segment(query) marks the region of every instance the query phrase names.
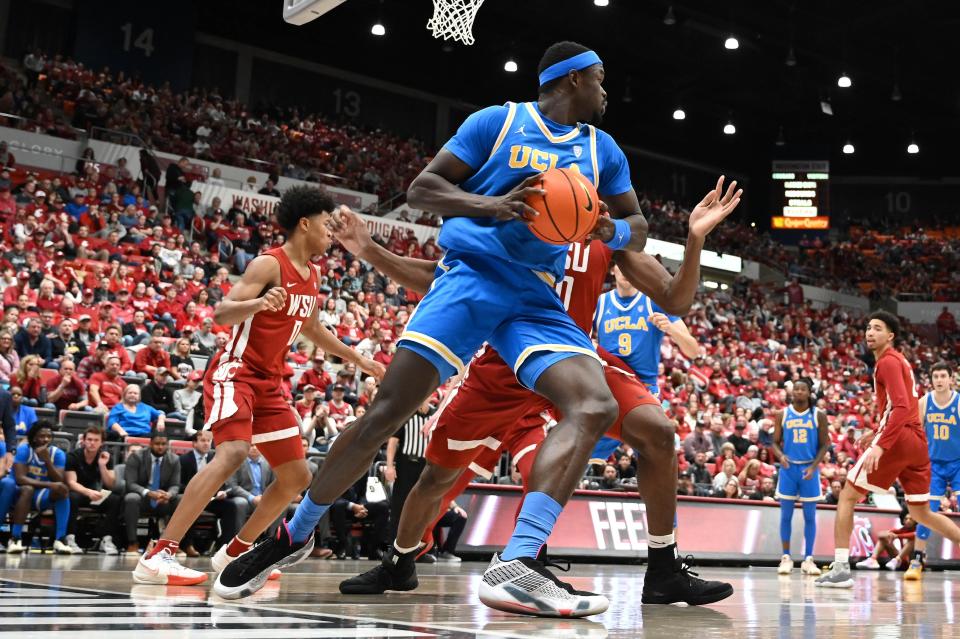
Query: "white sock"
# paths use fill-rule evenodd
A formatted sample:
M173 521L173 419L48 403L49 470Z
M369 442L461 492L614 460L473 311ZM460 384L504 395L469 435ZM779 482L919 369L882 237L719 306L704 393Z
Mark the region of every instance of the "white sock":
M417 543L415 546L408 548L402 548L398 545L396 541L394 543L394 547L398 553L402 554L406 554L418 549L421 547L421 543Z
M835 561L841 563L849 563L849 548L835 548Z
M653 549L667 548L668 547L675 544L675 535L672 533L665 535L654 535L648 534L647 538L648 542L648 548Z

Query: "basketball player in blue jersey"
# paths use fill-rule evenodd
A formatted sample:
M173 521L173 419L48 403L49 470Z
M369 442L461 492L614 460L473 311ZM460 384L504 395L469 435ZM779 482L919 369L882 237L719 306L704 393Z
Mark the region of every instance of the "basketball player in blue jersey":
M298 562L311 553L314 529L333 501L368 470L381 446L443 381L462 370L478 348L486 341L512 366L520 383L549 399L563 415L540 449L513 536L499 560L499 569L520 576L534 593L551 589L565 594L563 611L533 603L532 614L581 616L603 612L610 602L601 595L578 591L560 581L537 558L563 506L578 483L595 442L618 417L618 406L605 382L601 365L589 337L573 323L553 287L563 273L568 246L540 242L525 223L537 212L523 202L527 196L544 192L534 186L538 174L552 167L576 169L595 185L613 219L601 217L592 234L615 250L643 250L647 226L631 183L626 157L610 136L596 128L607 106L603 65L598 54L577 43L561 42L548 47L539 66L539 100L488 107L470 115L407 191L410 206L443 215L439 244L446 251L435 280L398 341L398 351L368 411L340 435L292 519L278 527L277 533L230 564L221 577L247 586L237 589L241 597L261 587L272 570ZM416 547L398 550L401 554L418 552Z
M813 561L813 550L816 537L816 503L822 499L819 465L825 456L830 444L827 418L812 402L813 382L808 378L802 378L794 382L792 390L792 403L774 416L773 450L781 465L776 495L781 507L780 527L783 555L778 570L778 574L789 574L793 568L793 561L790 554L792 523L796 500L801 502L803 511L805 552L801 568L802 575L818 575L822 573Z
M618 266L613 267L616 288L600 297L594 319L594 335L600 347L617 356L626 363L654 396L659 398L658 373L661 356L661 341L668 335L676 344L685 358L692 359L698 354L698 344L681 318L664 312L656 303L631 284L623 275ZM598 443L591 454L591 459L607 459L621 443L605 435Z
M921 397L919 404L921 422L925 429L931 462L930 511L939 512L940 500L945 494L947 486L955 493L960 491L960 394L953 389L953 374L949 365L941 360L931 368L931 379L934 390ZM913 581L920 580L926 557L925 551L931 530L925 526L918 525L913 557L904 576L905 580Z

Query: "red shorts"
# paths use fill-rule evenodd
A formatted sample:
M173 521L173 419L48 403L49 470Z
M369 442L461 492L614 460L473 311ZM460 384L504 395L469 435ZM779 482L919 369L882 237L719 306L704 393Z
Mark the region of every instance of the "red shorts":
M481 475L492 469L503 450L509 450L514 457L519 453L531 452L545 437L545 425L550 422L541 413L552 411L552 405L545 399L526 389L518 383L512 370L501 359L497 367L488 353L470 365L467 376L437 414L426 456L428 462L448 468L470 468ZM658 401L635 376L613 366L604 365L605 379L619 407L618 419L607 432L609 436L620 440L623 420L632 410L643 405L660 405ZM485 462L492 458L493 464L476 462L482 454Z
M848 475L848 479L858 491L864 494L871 492L885 492L891 487L895 480L899 480L905 494L906 501L912 503L928 503L931 474L928 445L925 434L918 430L910 428L902 428L897 440L881 457L877 469L869 474L863 471L862 466L866 451L861 456ZM874 439L871 447L880 439L880 432Z
M282 396L280 377L265 377L251 371L236 361L219 366L212 366L207 370L203 382L204 406L207 413L204 428L211 430L216 446L226 441L245 441L257 446L271 467L275 468L284 463L305 457L302 447L299 420L295 412Z

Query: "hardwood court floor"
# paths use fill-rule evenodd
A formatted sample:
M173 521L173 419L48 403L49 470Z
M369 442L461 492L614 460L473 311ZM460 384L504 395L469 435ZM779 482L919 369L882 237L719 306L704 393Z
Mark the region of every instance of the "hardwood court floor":
M737 591L732 598L710 607L641 606L638 601L644 572L637 566L575 565L572 574L575 585L607 594L612 600L610 611L589 620L548 620L517 617L487 609L474 596L484 564L419 566L421 587L416 591L376 597L342 596L336 591L339 580L374 565L370 562L311 560L298 566L252 598L227 604L209 593L209 587L146 586L133 584L129 572L136 560L135 556L107 557L92 555L71 557L32 554L19 556L0 555L0 633L39 639L304 639L334 637L512 637L526 639L565 637L632 637L688 639L757 637L819 639L919 637L933 639L960 637L960 627L953 625L960 610L960 572L929 572L921 584L903 583L901 574L857 572L853 591L825 591L814 588L811 579L800 576L778 577L773 568L714 568L701 570L702 576L730 580ZM209 568L209 559L190 560L195 568Z

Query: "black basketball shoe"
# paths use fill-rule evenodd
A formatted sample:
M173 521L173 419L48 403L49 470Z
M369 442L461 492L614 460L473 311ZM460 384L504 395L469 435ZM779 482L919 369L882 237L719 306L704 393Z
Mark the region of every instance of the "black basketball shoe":
M276 534L257 544L226 566L219 575L214 585L214 593L225 599L237 599L251 595L262 588L274 570L280 570L296 564L308 557L314 548L314 536L313 532L303 543L296 543L292 541L285 521L278 526Z
M410 591L416 589L419 585L416 572L415 561L419 549L400 554L392 544L384 555L380 563L372 569L355 577L342 581L339 586L341 594L382 594L386 591Z
M683 558L675 557L672 567L656 569L648 568L644 581L641 602L645 604L674 604L703 605L717 602L731 596L734 591L731 585L727 583L700 579L697 573L691 570L693 558L690 554Z

